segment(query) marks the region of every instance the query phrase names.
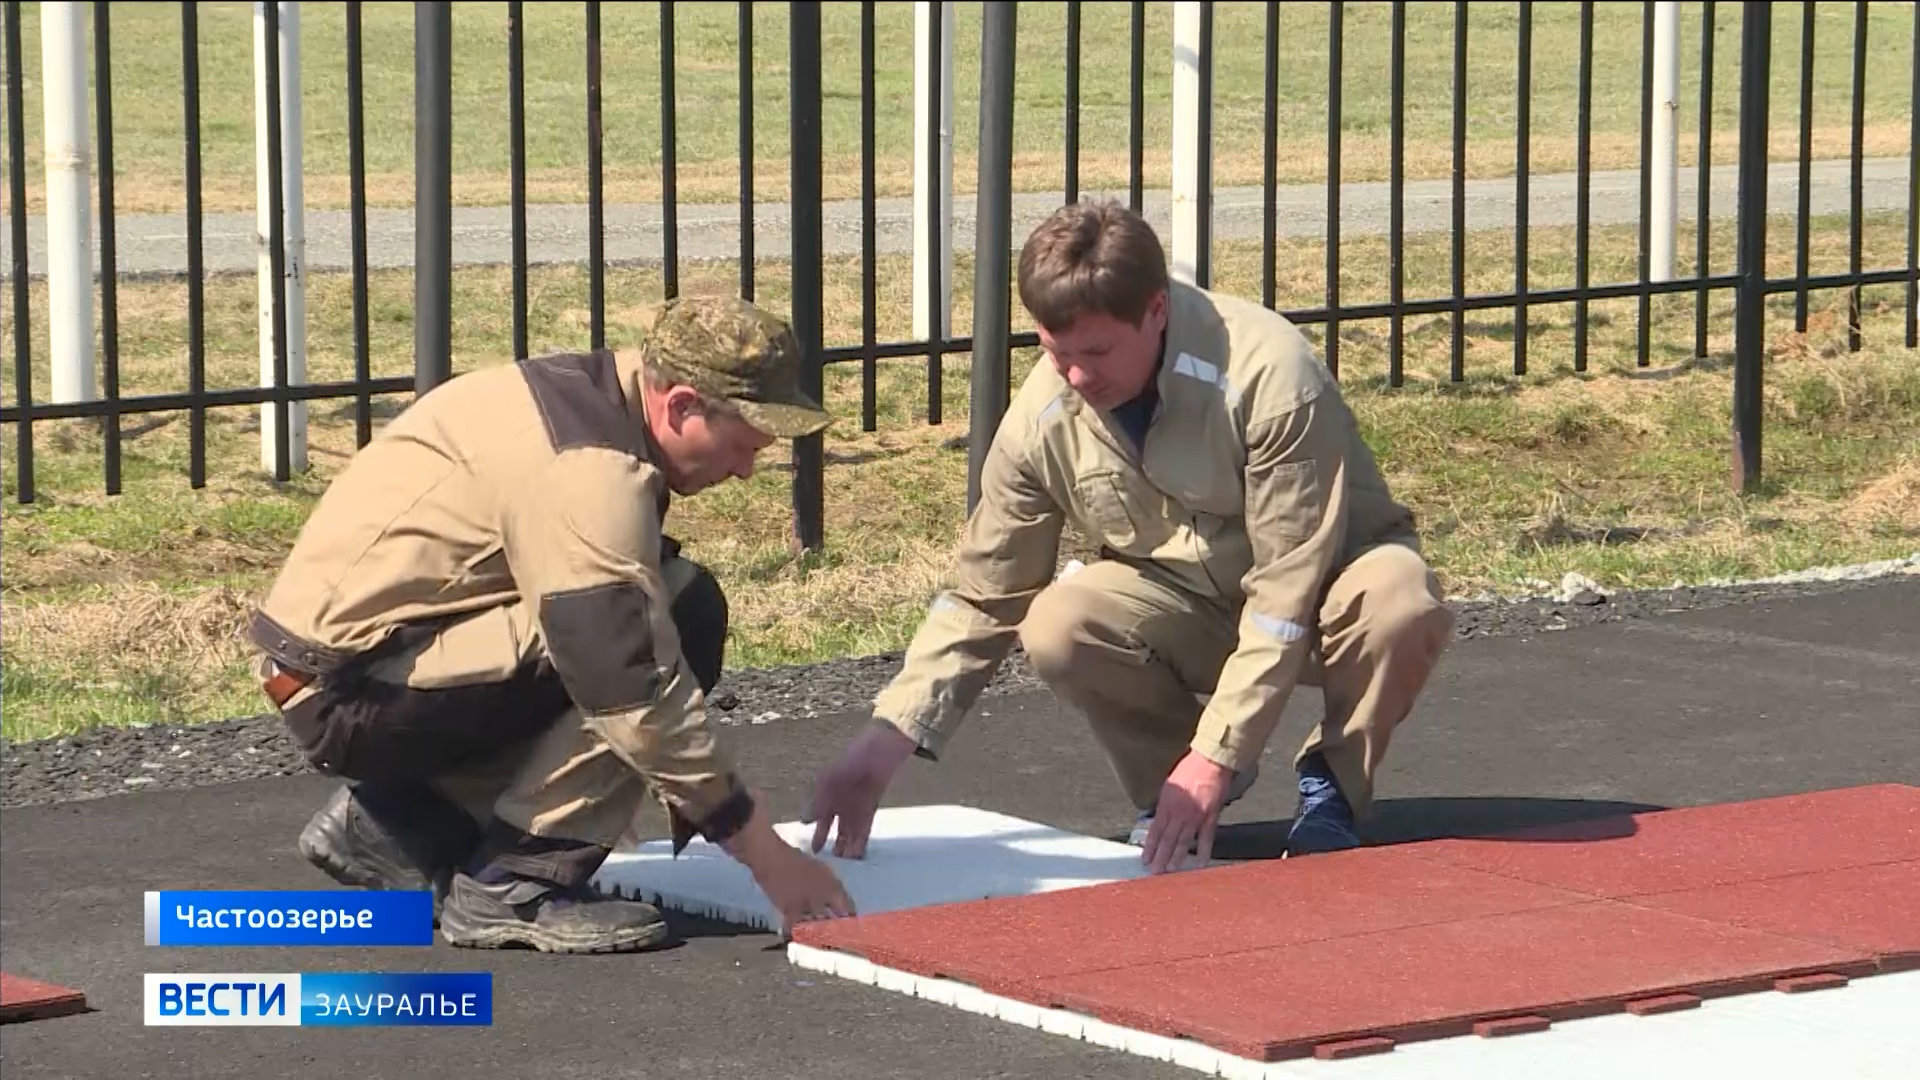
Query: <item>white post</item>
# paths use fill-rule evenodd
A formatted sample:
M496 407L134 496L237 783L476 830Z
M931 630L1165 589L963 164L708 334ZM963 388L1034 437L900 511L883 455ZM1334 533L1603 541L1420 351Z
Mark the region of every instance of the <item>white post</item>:
M953 169L952 165L955 10L952 0L917 0L914 54L915 86L914 123L913 334L919 338L931 337L928 301L929 252L928 247L929 214L933 213L926 184L927 168L933 141L937 139L940 157L941 195L938 208L940 236L938 331L943 337L951 333L953 242ZM928 100L935 86L929 72L928 53L932 14L937 1L940 15L940 64L938 86L942 102L937 133L928 129Z
M55 404L94 400L94 283L91 226L91 140L89 132L89 67L87 6L76 2L41 3L46 176L50 362L52 378L51 399Z
M1679 4L1670 0L1655 3L1654 26L1654 55L1647 61L1654 64L1651 154L1650 276L1656 281L1671 280L1675 273L1678 191L1679 32Z
M276 0L279 14L278 71L281 125L281 155L288 384L296 386L306 383L306 341L300 56L300 4L291 0ZM275 386L271 195L266 76L266 36L264 0L254 3L257 231L259 299L260 386ZM308 470L307 403L295 401L288 408L289 469L295 474ZM261 404L261 462L268 471L274 468L276 433L274 404Z
M1197 281L1199 230L1199 186L1201 154L1211 154L1211 147L1199 144L1201 112L1200 58L1202 41L1202 5L1210 0L1177 0L1173 5L1172 156L1170 273L1174 279L1191 285Z

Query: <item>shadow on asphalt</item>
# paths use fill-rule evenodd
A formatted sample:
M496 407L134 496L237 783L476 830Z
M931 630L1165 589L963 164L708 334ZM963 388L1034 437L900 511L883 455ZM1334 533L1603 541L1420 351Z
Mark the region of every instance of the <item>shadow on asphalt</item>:
M1526 833L1512 838L1524 842L1587 842L1624 837L1635 832L1631 814L1667 809L1659 805L1620 801L1514 797L1381 799L1363 833L1366 844L1373 846L1445 839L1498 839L1507 834ZM1282 854L1291 819L1223 824L1216 833L1213 853L1216 858L1235 861L1278 858Z

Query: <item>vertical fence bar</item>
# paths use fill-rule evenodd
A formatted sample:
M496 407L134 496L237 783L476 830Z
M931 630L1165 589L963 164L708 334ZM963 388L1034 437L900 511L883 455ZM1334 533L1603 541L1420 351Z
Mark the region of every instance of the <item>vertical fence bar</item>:
M1211 271L1213 198L1213 127L1214 3L1204 3L1200 9L1200 40L1198 62L1199 119L1197 124L1195 272L1197 282L1203 289L1212 287Z
M1907 323L1905 344L1909 350L1920 346L1920 3L1914 7L1911 51L1912 85L1910 98L1909 191L1907 214Z
M98 0L94 3L96 116L99 170L98 177L98 196L100 219L100 285L103 389L107 410L103 417L105 486L108 496L121 493L121 447L117 281L117 250L113 140L110 13L108 0Z
M861 68L862 90L861 121L862 207L862 431L871 432L877 430L877 307L876 116L876 87L875 0L863 0L861 20Z
M1266 8L1266 29L1264 66L1265 98L1264 102L1262 198L1263 208L1262 249L1262 304L1270 309L1276 307L1277 180L1278 62L1279 0L1268 0Z
M107 412L103 414L106 494L119 495L121 486L119 390L119 368L117 243L110 7L106 0L96 0L94 7L94 79L96 94L95 116L97 131L100 262L99 273L101 316L103 390Z
M1515 288L1513 372L1515 376L1525 376L1528 364L1528 299L1530 275L1529 257L1531 88L1532 0L1520 0L1518 16L1517 103L1515 236Z
M1640 158L1637 341L1636 366L1644 368L1650 364L1650 342L1653 216L1653 169L1655 26L1655 0L1643 0L1641 72L1641 127Z
M526 176L525 110L524 7L522 0L510 0L508 21L508 99L509 121L511 267L512 281L512 337L514 358L523 360L529 354Z
M738 79L739 117L740 266L739 270L740 296L751 302L755 295L755 261L754 167L753 76L754 49L753 38L753 0L740 0L736 8L739 43Z
M950 306L943 303L943 283L947 278L944 268L949 258L941 240L948 223L941 209L947 194L943 183L943 155L939 151L939 135L945 94L941 88L944 19L941 0L934 0L928 22L926 69L929 88L926 123L929 136L924 181L927 207L926 230L928 335L926 344L927 424L938 427L942 422L943 386L943 352Z
M1466 201L1465 195L1467 120L1467 57L1468 5L1462 0L1455 0L1453 87L1452 256L1451 270L1453 299L1450 380L1457 383L1465 380L1464 366Z
M823 249L821 93L822 62L821 5L817 0L799 0L789 6L790 61L789 68L792 263L792 326L803 357L802 387L818 400L823 382ZM817 434L794 441L793 458L794 547L803 552L817 550L824 544L824 459L822 435Z
M1702 7L1702 47L1700 97L1696 229L1696 275L1699 282L1695 298L1695 336L1694 357L1703 359L1707 355L1710 291L1707 281L1710 272L1711 215L1712 107L1713 93L1715 0L1704 0Z
M366 447L372 436L369 282L365 182L365 146L362 5L359 0L351 0L346 9L347 106L348 112L351 255L352 326L356 389L355 418L356 447Z
M1857 0L1855 7L1851 128L1850 214L1850 273L1855 279L1849 289L1848 347L1850 352L1859 352L1863 343L1861 328L1863 301L1863 290L1858 278L1862 271L1862 252L1864 217L1863 192L1864 124L1868 15L1868 0ZM1911 62L1920 63L1920 57L1914 57ZM1910 175L1909 185L1917 179Z
M1008 404L1010 381L1010 324L1012 199L1011 186L1014 109L1014 64L1017 8L1013 0L989 0L984 9L980 55L979 138L976 222L977 226L972 340L970 441L967 507L969 513L979 504L982 466Z
M598 0L586 0L587 152L588 159L589 273L590 349L599 350L605 346L605 255L602 102L601 12Z
M291 463L289 416L291 410L286 302L286 221L280 56L279 0L263 2L265 81L268 151L270 288L272 307L274 454L274 480L283 483L290 479ZM424 212L416 226L416 237L425 237L430 229ZM416 316L422 326L431 321L425 314L429 309L416 301ZM443 4L417 4L417 19L426 17L423 9L444 8ZM430 271L418 271L416 280L433 276ZM419 79L421 69L416 67L417 87L428 83ZM416 257L416 266L431 265Z
M1797 212L1795 315L1796 333L1806 333L1809 306L1811 179L1816 7L1810 0L1802 3L1802 29L1799 109L1800 113Z
M16 394L21 416L16 429L17 484L16 501L26 505L34 500L34 475L32 423L29 412L32 403L31 318L26 197L23 80L21 65L21 10L19 0L6 0L4 11L5 25L5 88L8 142L9 206L11 248L10 273L13 290L13 323Z
M1136 214L1144 210L1144 96L1146 0L1134 0L1131 6L1130 41L1129 206Z
M1586 372L1588 359L1589 277L1591 178L1592 77L1594 12L1592 0L1581 0L1579 34L1576 175L1577 196L1576 217L1574 352L1573 368L1577 372Z
M1326 301L1327 311L1324 342L1325 364L1337 380L1339 372L1340 295L1339 254L1340 250L1342 85L1344 0L1330 0L1327 134L1328 158L1326 231Z
M677 222L677 182L674 60L674 0L660 0L660 65L662 148L662 271L664 296L670 299L679 295L679 265Z
M1406 0L1393 0L1390 22L1390 122L1389 297L1392 308L1389 336L1389 386L1403 386L1404 316L1401 306L1404 302L1404 188Z
M206 407L201 398L205 391L205 324L201 125L199 94L199 62L196 0L184 0L181 6L184 156L187 245L187 336L189 393L193 399L189 412L189 484L194 491L204 488L206 480Z
M451 24L450 2L416 2L416 100L415 367L416 395L422 395L451 378Z
M1771 27L1771 4L1765 0L1746 0L1742 3L1739 160L1737 291L1733 407L1733 444L1732 478L1735 489L1744 493L1756 490L1762 476L1762 395L1765 336L1766 269L1765 258L1767 216L1768 127Z
M1082 19L1082 0L1069 0L1066 10L1065 135L1065 157L1064 202L1069 205L1078 201L1080 181L1079 176Z

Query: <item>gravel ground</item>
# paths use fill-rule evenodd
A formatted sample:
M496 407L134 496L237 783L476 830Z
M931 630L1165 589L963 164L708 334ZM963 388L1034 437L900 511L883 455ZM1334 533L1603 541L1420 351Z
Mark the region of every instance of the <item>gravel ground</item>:
M77 736L20 743L0 742L0 807L17 807L103 797L137 790L176 789L308 772L274 717L258 716L197 724L103 729ZM1458 614L1456 638L1511 637L1738 604L1866 588L1887 574L1920 574L1920 554L1888 563L1814 571L1762 582L1702 585L1608 595L1574 574L1556 588L1541 582L1538 595L1516 598L1458 598L1450 602ZM795 667L729 672L715 692L716 719L724 726L754 726L864 710L900 664L900 654L894 653ZM1017 651L988 689L988 696L1036 690L1040 684Z

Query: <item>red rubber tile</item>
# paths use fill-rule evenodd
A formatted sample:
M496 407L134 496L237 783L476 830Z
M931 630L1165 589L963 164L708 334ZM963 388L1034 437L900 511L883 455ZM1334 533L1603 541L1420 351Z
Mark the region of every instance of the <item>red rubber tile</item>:
M1920 862L1916 860L1633 898L1636 905L1780 935L1825 942L1877 955L1889 966L1904 967L1920 960Z
M1498 838L1448 840L1412 845L1420 857L1606 898L1635 897L1896 862L1920 860L1920 786L1885 784L1694 808L1685 808L1632 815L1633 829L1620 836L1622 819L1523 830Z
M0 972L0 1024L63 1016L85 1011L86 1001L84 993L64 987Z
M1413 859L1389 846L1296 860L1255 862L1051 893L912 909L853 919L797 924L793 937L803 944L852 954L919 975L956 979L992 992L1030 979L1250 950L1586 902L1576 893L1518 882L1495 875Z
M1085 1011L1111 1023L1168 1036L1193 1038L1230 1053L1270 1061L1302 1056L1318 1045L1364 1038L1419 1039L1469 1034L1479 1020L1526 1014L1557 1019L1617 1010L1629 1001L1676 993L1748 992L1769 989L1776 978L1804 973L1871 969L1871 958L1839 947L1790 939L1612 902L1598 901L1189 960L1037 980L1021 996L1035 1003Z

